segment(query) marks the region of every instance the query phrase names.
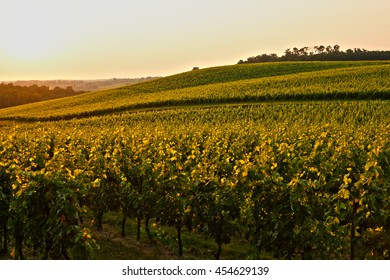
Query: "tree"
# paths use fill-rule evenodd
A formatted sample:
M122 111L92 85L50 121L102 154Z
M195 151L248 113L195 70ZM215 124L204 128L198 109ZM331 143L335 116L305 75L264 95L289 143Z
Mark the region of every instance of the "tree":
M287 57L291 55L292 53L290 49L286 49L288 50L285 50L285 56Z
M253 57L249 57L246 61L241 60L238 62L239 64L246 63L251 63L285 61L329 61L352 60L390 60L390 51L369 51L360 48L348 49L345 51L340 51L340 46L337 44L332 47L331 45L326 47L322 45L318 46L297 48L297 47L286 49L283 56L279 57L275 54L266 54L258 55Z
M322 54L324 52L325 48L322 44L321 46L316 46L314 47L316 51L318 54Z
M330 45L326 47L326 52L329 54L333 53L332 45L331 47Z
M302 56L307 56L308 54L308 49L310 48L306 47L304 47L299 50L299 54Z

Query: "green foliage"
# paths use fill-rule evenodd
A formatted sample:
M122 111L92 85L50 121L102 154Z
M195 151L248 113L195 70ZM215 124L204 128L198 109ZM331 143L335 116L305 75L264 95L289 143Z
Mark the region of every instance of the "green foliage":
M0 110L0 119L35 120L55 120L88 117L148 108L156 108L185 105L199 105L210 104L297 100L388 99L390 84L388 77L390 73L390 67L387 62L304 62L272 63L228 66L205 69L189 72L121 88L84 94L74 97L5 109Z
M141 221L145 220L145 229L152 240L148 221L153 220L154 237L163 232L160 227L171 227L176 233L178 256L187 248L182 229L211 238L216 244L215 258L223 256L222 247L238 237L243 237L262 253L272 254L276 258L333 259L390 259L389 245L390 193L390 111L388 101L330 102L259 103L255 106L231 106L203 109L170 110L106 116L87 119L30 124L12 128L0 127L0 253L10 252L13 258L24 258L24 249L31 249L39 258L92 258L97 246L90 228L96 226L102 231L103 215L109 211L121 212L124 216L122 224L123 236L126 217L137 218L137 240L140 240ZM50 120L103 114L134 109L180 105L235 103L253 103L264 101L348 99L389 99L389 62L353 62L307 63L298 62L219 67L194 71L118 89L85 94L77 97L1 110L0 117L6 119Z
M265 104L254 106L180 110L153 112L49 123L27 124L0 134L0 155L1 197L6 199L0 206L1 221L6 221L11 237L8 245L17 258L23 258L23 248L32 248L41 258L89 258L96 245L90 229L95 223L96 212L122 209L130 217L156 221L153 228L158 233L159 224L176 229L179 254L186 248L182 236L182 227L211 239L218 245L214 257L223 257L222 247L238 236L244 237L262 252L271 253L276 258L333 259L389 259L389 255L390 183L389 171L390 143L390 118L389 101L360 102L331 102L292 104Z

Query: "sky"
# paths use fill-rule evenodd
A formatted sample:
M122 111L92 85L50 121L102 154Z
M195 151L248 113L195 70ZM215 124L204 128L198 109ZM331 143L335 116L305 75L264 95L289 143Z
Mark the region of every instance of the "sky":
M123 78L134 78L150 76L165 76L191 70L194 66L202 68L215 66L236 64L238 60L265 53L275 53L282 55L287 48L321 45L340 45L342 50L358 47L370 50L390 50L390 0L266 0L90 0L0 0L0 81L29 80Z

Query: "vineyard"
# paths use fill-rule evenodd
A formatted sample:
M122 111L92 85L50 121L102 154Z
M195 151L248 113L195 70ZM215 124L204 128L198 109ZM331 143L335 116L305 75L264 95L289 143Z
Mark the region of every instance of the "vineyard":
M99 243L94 236L95 228L104 232L103 221L108 212L116 214L122 222L121 235L134 234L139 241L143 233L154 239L153 231L163 227L172 229L177 243L174 254L179 258L187 253L182 236L184 232L193 232L216 243L214 258L224 258L224 246L234 240L244 240L260 252L266 252L277 259L390 259L390 103L386 101L323 101L325 102L271 103L230 107L206 108L188 108L150 112L143 112L50 122L40 122L0 127L0 228L1 252L9 254L16 259L25 258L28 250L35 258L52 259L89 259L99 250ZM388 80L383 78L390 70L388 65L320 71L315 75L306 73L234 82L222 86L208 85L203 91L196 87L199 99L222 98L222 94L211 94L211 89L235 96L257 96L254 92L266 92L271 96L282 94L314 96L317 92L355 94L390 94ZM128 221L134 221L137 226L134 232L125 232ZM192 88L175 91L175 98L185 91L192 97ZM145 101L152 93L144 96Z
M362 100L389 99L390 78L390 66L388 62L322 62L268 63L227 66L193 71L117 89L88 93L69 98L24 105L0 110L0 120L21 120L36 121L59 120L95 116L144 109L151 109L184 106L205 105L203 104L216 105L235 103L247 103L279 101L350 100Z
M88 93L72 97L24 105L0 110L0 258L25 259L95 259L111 240L108 231L116 230L120 238L134 237L134 243L141 244L144 237L155 247L173 241L169 250L170 258L261 258L265 256L276 259L390 259L390 106L390 65L388 61L362 62L292 62L239 65L201 69L120 88ZM225 249L236 243L243 253L230 256ZM106 220L115 220L116 227L106 224ZM203 242L211 242L213 246L204 248ZM129 251L122 258L133 257Z

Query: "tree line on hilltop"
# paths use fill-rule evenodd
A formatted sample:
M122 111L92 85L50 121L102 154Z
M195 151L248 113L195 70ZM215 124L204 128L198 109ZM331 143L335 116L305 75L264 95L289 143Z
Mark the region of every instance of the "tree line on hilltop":
M11 83L7 84L1 83L0 86L0 108L4 108L35 102L58 98L64 97L71 96L84 93L80 91L76 91L70 86L64 88L56 87L52 90L47 86L39 86L35 84L30 86L22 86L14 85Z
M239 64L265 62L295 61L337 61L360 60L390 60L390 51L369 51L365 49L358 48L350 49L345 50L347 51L342 51L339 45L329 46L326 47L322 45L318 46L310 47L304 47L300 48L294 47L295 48L285 50L284 55L279 57L276 53L270 54L263 54L248 58L245 61L241 60L237 63Z

